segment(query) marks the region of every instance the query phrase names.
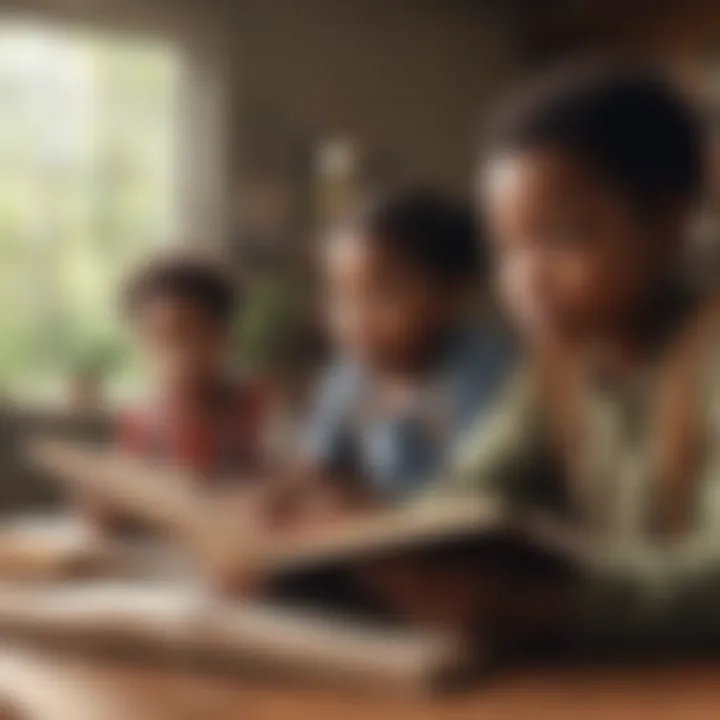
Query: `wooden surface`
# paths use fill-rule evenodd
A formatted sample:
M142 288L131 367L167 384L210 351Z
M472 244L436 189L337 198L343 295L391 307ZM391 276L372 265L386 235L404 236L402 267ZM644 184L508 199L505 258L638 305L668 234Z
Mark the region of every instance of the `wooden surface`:
M305 720L366 720L375 716L384 720L546 720L634 720L647 717L656 720L709 720L720 712L720 661L650 668L555 668L539 670L506 670L471 692L429 699L355 695L316 688L281 686L234 677L205 675L188 669L152 668L115 662L83 659L70 655L6 647L0 651L0 709L5 702L27 720Z

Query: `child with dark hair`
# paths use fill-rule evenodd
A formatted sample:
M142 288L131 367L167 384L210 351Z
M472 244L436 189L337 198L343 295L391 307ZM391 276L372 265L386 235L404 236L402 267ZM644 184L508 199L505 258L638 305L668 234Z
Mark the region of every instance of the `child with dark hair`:
M316 471L335 482L342 478L357 482L384 502L400 500L419 490L435 473L458 437L490 405L512 360L506 342L472 318L472 298L484 270L483 254L469 210L429 191L410 189L395 193L362 209L328 237L323 249L328 327L337 351L337 360L323 379L304 449L306 462Z
M666 82L646 72L594 67L553 76L527 93L505 116L483 167L483 195L497 238L523 239L524 245L498 243L501 274L510 308L526 330L533 332L551 321L569 332L592 332L596 323L632 322L627 313L645 312L677 282L676 275L689 220L704 183L703 135L697 118ZM514 189L525 191L520 213L516 211ZM518 297L528 285L520 280L532 280L533 298Z
M447 478L448 486L504 495L516 505L542 507L571 517L590 540L589 585L584 593L565 595L563 604L551 604L543 619L591 635L597 642L680 642L719 639L720 613L716 600L720 586L720 373L720 306L715 299L699 297L683 280L681 268L690 223L704 186L704 137L699 123L681 96L660 76L635 68L600 65L559 74L536 86L502 118L501 132L482 159L480 197L490 227L505 304L528 349L529 364L494 417L472 433ZM527 591L517 610L528 611L539 598Z
M233 322L238 308L238 292L233 281L212 261L195 255L177 253L158 256L141 266L129 280L123 298L124 311L138 344L140 355L151 376L152 389L146 403L121 417L118 442L124 451L151 461L170 462L181 466L209 486L217 487L230 481L236 483L258 471L263 427L263 403L259 390L232 377L230 361ZM101 508L90 508L100 522L109 520Z
M124 301L126 313L156 387L156 396L150 399L149 407L129 415L124 422L122 443L128 450L160 459L177 461L207 479L231 479L256 470L259 458L261 433L261 403L258 389L233 380L231 367L232 331L238 308L238 291L233 280L215 263L197 256L176 254L157 258L139 269L127 285Z

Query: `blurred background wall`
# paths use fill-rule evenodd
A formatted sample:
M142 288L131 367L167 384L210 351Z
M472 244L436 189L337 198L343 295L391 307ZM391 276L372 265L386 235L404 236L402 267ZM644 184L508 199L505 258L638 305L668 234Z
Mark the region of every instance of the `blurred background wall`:
M365 152L382 157L397 175L466 192L480 120L493 101L518 79L559 58L612 48L635 54L660 56L672 65L713 64L720 28L720 8L711 0L381 0L238 0L0 0L0 10L20 16L94 26L100 31L145 33L170 38L187 58L188 84L184 117L187 125L186 172L177 180L187 189L183 196L202 218L186 218L187 229L220 238L233 222L233 176L246 125L260 114L266 122L273 120L308 143L339 137L351 141Z

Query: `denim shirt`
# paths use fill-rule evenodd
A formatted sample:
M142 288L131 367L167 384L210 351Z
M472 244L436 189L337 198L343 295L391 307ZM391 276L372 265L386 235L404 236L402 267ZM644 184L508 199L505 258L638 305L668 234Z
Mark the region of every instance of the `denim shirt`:
M352 360L338 360L322 377L305 438L305 450L312 460L330 473L360 475L382 496L392 500L400 500L415 493L437 474L457 440L488 410L513 366L513 354L509 342L498 334L481 328L463 328L450 338L437 366L418 387L418 393L423 399L415 409L391 416L368 413L365 406L373 393L373 378Z

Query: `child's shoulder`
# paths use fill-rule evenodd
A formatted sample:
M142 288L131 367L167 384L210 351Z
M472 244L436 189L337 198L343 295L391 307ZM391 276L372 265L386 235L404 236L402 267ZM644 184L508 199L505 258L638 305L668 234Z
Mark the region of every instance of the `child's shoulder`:
M337 356L319 373L317 395L326 401L338 404L353 403L362 392L368 380L368 375L358 363L349 358L342 356Z
M487 323L470 330L467 341L469 356L487 366L491 367L495 366L510 369L514 369L518 354L516 344L507 329Z
M450 362L445 370L451 384L463 405L488 401L496 395L516 369L518 355L510 336L499 328L480 325L465 329L455 344Z

